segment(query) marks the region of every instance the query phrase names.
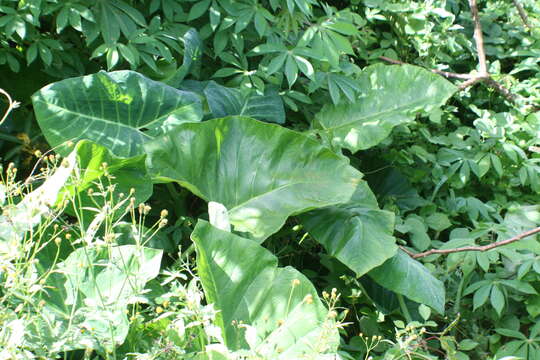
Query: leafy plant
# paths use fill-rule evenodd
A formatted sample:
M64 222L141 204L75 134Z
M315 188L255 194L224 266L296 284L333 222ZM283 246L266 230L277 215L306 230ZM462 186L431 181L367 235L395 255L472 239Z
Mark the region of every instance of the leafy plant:
M266 125L247 118L233 117L192 124L178 125L145 146L148 157L147 166L157 182L177 182L205 200L222 203L228 210L232 225L236 231L246 232L261 241L277 231L284 224L287 217L317 208L342 203L358 204L362 198L370 199L369 207L377 211L377 205L368 187L360 180L362 175L351 167L341 158L308 137L273 125ZM399 288L398 292L435 307L442 313L443 287L438 285L428 291ZM395 253L396 249L391 246L385 256L376 250L379 246L387 248L388 244L378 245L379 239L372 238L366 241L374 243L367 256L378 256L379 260L361 269L357 265L351 264L359 275L381 264ZM368 218L363 218L361 224L388 234L393 223L390 217L386 221L376 222ZM124 147L131 148L133 140L128 134L116 133L118 140ZM83 136L106 145L110 140L97 138L86 132ZM362 239L349 237L350 246L361 246ZM381 280L382 284L396 290L396 285ZM46 87L35 96L36 101L40 101L41 92L49 92ZM263 174L274 173L271 181ZM344 259L343 253L334 253L340 259ZM92 118L82 116L83 120L93 122ZM131 113L131 108L124 107L124 112ZM85 78L71 80L88 82ZM249 143L249 151L242 147ZM389 236L387 242L393 243L393 239ZM119 112L116 119L124 118ZM332 168L332 172L324 172L328 168ZM400 69L389 67L394 72ZM56 92L57 96L63 96L61 92ZM122 101L115 97L117 103ZM56 102L51 98L48 102ZM215 178L211 182L209 176ZM136 144L141 142L135 139Z

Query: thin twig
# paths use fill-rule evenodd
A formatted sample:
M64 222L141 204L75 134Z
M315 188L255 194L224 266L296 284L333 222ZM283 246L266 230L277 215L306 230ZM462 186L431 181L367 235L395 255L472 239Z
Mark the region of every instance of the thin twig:
M504 240L481 246L469 246L451 249L432 249L421 253L413 254L409 251L402 248L408 254L415 259L424 257L435 254L445 254L445 255L453 253L475 251L483 252L502 246L518 241L530 236L540 233L540 227L538 227L520 234L509 239Z
M5 113L1 119L0 122L0 126L4 122L11 111L16 108L19 107L20 103L16 101L14 101L11 97L6 91L1 88L0 89L0 94L6 97L8 101L8 107Z
M408 255L414 258L414 257L416 254L412 252L403 246L400 246L398 247Z
M451 72L444 71L436 69L427 69L434 73L441 75L448 78L466 79L470 79L472 76L468 74L462 74ZM401 61L389 58L384 56L380 56L379 59L394 64L403 65L408 64Z
M476 0L469 0L469 3L473 20L475 26L474 31L474 38L476 45L479 64L479 68L480 76L488 76L486 57L485 53L483 37L482 29L479 16Z
M518 96L512 93L506 88L503 85L489 77L489 78L485 79L484 81L486 85L494 89L503 95L509 102L514 103L516 102Z
M527 14L524 9L523 7L518 0L513 0L513 2L515 6L518 11L520 17L524 25L529 29L531 29L531 27L529 23Z

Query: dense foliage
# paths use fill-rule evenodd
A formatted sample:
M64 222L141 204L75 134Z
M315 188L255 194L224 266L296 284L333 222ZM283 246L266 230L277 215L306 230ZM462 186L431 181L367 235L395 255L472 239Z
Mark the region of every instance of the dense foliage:
M169 359L484 359L540 359L540 185L540 7L536 0L434 0L425 2L366 0L321 2L317 0L172 0L24 1L0 0L0 87L6 91L8 117L0 125L0 157L4 165L0 185L0 358Z

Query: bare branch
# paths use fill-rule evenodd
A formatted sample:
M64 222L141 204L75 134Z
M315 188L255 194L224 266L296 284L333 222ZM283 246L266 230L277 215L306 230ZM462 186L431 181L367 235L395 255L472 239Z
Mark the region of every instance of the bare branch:
M524 25L529 29L531 29L531 27L529 23L527 14L524 9L523 7L518 0L513 0L513 2L515 6L518 11L520 17Z
M515 94L498 82L492 79L487 69L487 64L482 29L476 0L469 0L469 3L474 24L474 37L478 59L479 73L475 75L473 74L462 74L443 71L435 69L428 69L431 71L448 78L453 78L466 80L457 86L461 91L476 84L481 82L503 95L511 104L516 104L520 96ZM402 65L407 64L399 60L392 59L384 56L380 56L379 59L394 64ZM515 0L514 3L520 12L523 11L523 14L526 16L521 5ZM530 104L535 111L539 109L538 105Z
M504 240L481 246L469 246L451 249L432 249L424 252L411 255L410 251L402 249L407 253L414 259L420 258L435 254L443 254L445 255L453 253L474 251L483 252L502 246L518 241L530 236L540 233L540 227L538 227L520 234L509 239Z
M485 81L486 77L478 76L477 76L461 83L458 87L461 90L463 90L479 82L481 82Z
M6 91L1 88L0 89L0 94L6 97L8 101L8 107L5 113L1 119L0 120L0 125L5 121L7 117L13 109L19 107L20 103L16 101L14 101L11 97Z
M473 78L472 77L472 76L468 74L462 74L434 69L427 69L434 73L441 75L445 77L450 78L464 79L464 80ZM403 65L407 64L407 63L397 60L389 58L384 56L380 56L379 59L394 64Z
M474 38L476 45L478 57L479 64L479 68L480 76L485 76L488 74L487 67L486 57L485 53L483 37L482 29L479 16L477 4L476 0L469 0L469 3L475 27L474 32Z
M488 78L484 80L484 81L486 85L494 89L503 95L509 102L514 103L515 103L518 97L518 96L512 93L506 88L503 85L496 81L491 78Z
M410 256L414 258L414 257L416 254L412 252L403 246L399 246L400 249Z

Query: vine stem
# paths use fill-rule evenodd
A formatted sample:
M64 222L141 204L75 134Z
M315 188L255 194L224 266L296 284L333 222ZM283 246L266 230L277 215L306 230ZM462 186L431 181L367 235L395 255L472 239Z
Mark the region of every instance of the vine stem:
M474 251L483 252L502 246L507 245L533 235L540 233L540 227L538 227L527 231L508 239L481 246L467 246L458 248L448 249L433 249L423 252L415 254L408 250L402 247L400 248L415 259L424 257L435 254L443 254L445 255L453 253Z
M3 116L0 120L0 125L2 125L5 120L12 110L18 107L19 107L20 103L16 101L13 100L9 94L4 89L0 88L0 94L7 98L8 102L8 107L4 115Z

